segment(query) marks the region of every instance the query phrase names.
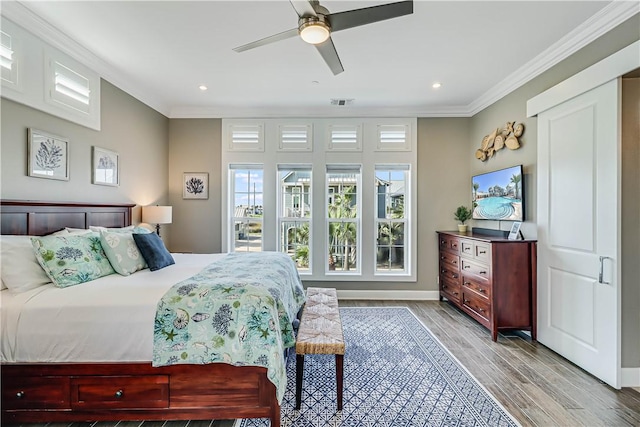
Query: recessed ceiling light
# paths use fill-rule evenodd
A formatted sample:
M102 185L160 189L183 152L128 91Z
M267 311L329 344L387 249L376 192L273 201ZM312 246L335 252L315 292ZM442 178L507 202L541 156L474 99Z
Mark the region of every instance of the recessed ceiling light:
M205 91L209 88L208 87L204 85L200 85L199 88L201 91Z
M437 82L435 82L434 84L433 82L432 88L437 89L441 87L441 83Z

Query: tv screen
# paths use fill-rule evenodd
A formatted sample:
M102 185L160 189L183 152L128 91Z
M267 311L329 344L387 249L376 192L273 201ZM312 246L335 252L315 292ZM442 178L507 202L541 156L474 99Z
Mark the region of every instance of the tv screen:
M505 220L524 221L523 186L523 180L522 165L519 165L474 176L473 175L472 182L473 219L496 220Z

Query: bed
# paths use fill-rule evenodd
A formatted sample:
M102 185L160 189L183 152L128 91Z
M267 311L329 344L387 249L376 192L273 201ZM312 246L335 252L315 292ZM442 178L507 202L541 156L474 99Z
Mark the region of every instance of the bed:
M115 275L98 278L89 286L82 285L59 289L50 284L16 294L7 290L2 290L2 364L0 373L2 393L2 423L143 420L270 418L272 426L280 426L279 390L268 376L268 368L260 366L236 366L225 363L157 365L153 351L154 335L137 327L153 318L158 301L172 285L189 278L226 254L174 254L175 264L161 272L141 271L126 277ZM24 235L43 236L66 227L84 229L94 226L116 228L130 226L133 205L61 203L2 200L1 205L1 230L3 235ZM81 329L96 330L95 334L84 332L82 345L69 346L65 334ZM16 337L19 329L39 332L28 342ZM127 298L124 304L121 295L126 289ZM50 322L47 329L37 327ZM47 321L55 317L57 324ZM103 316L109 310L112 316Z

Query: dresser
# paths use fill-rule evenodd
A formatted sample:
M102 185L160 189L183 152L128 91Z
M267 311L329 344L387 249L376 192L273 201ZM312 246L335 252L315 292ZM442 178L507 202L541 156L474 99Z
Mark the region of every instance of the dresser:
M513 240L479 232L460 233L453 231L438 231L439 257L439 282L440 300L446 299L491 331L493 341L497 340L498 331L513 329L530 331L532 339L536 340L536 240Z

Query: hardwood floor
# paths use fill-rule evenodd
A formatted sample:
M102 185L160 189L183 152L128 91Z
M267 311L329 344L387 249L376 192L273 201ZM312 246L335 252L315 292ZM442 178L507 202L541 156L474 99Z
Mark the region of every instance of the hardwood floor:
M489 331L457 309L445 302L431 301L368 301L340 300L340 307L408 306L443 344L467 369L512 415L524 427L532 426L543 427L560 426L564 427L583 426L640 426L640 391L630 388L615 390L540 344L533 342L523 334L500 335L497 343L492 342ZM232 421L169 421L165 422L123 422L30 424L29 427L124 427L232 427Z

